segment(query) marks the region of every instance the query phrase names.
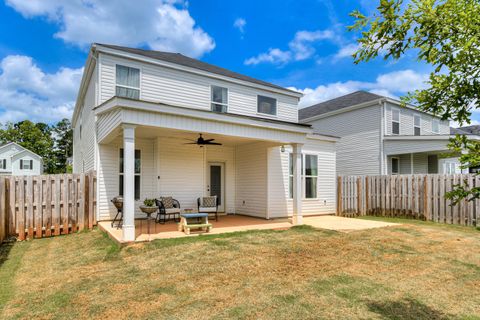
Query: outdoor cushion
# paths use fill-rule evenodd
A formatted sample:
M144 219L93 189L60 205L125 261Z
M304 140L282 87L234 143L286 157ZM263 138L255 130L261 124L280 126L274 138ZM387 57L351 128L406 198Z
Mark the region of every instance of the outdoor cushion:
M216 206L214 207L199 207L199 212L215 212L217 211Z
M169 196L170 197L160 197L160 200L163 204L165 208L166 209L173 208L174 206L173 197Z
M207 197L203 197L202 200L202 207L216 207L216 196L211 196Z
M166 214L180 213L180 209L178 208L166 208L165 211Z

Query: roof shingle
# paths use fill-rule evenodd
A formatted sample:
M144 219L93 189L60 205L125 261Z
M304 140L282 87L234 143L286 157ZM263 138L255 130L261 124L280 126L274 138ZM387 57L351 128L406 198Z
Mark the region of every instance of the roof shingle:
M345 95L307 107L299 110L299 120L305 119L330 112L353 106L359 104L380 99L384 97L379 95L364 91L357 91L352 93Z

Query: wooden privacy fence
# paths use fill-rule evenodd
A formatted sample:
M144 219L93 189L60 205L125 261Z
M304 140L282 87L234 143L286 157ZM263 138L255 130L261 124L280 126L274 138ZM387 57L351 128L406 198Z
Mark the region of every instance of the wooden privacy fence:
M10 236L15 236L20 240L55 236L80 231L86 228L91 229L96 223L95 217L96 197L96 176L94 171L82 174L65 174L30 176L16 176L0 177L0 242Z
M470 188L480 185L480 176L470 174L458 175L448 175L431 174L427 175L355 176L338 176L337 191L337 215L344 216L373 215L391 217L399 216L451 224L468 225L476 225L480 215L480 200L471 201L463 200L453 206L445 196L447 192L451 191L455 185L464 185Z

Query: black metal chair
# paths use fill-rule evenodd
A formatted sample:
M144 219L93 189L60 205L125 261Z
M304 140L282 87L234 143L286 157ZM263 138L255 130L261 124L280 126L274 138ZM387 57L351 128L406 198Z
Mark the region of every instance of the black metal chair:
M201 197L197 199L197 204L198 212L201 213L206 213L211 214L209 213L215 214L215 221L218 221L218 211L219 201L220 203L219 197L216 197L215 195L215 206L204 206L203 199L204 198L210 198L208 197Z
M172 216L175 222L180 222L180 213L181 213L179 200L173 199L172 198L173 203L173 207L171 208L166 208L165 205L161 199L155 199L158 210L157 215L155 221L159 223L163 224L167 221L172 220Z

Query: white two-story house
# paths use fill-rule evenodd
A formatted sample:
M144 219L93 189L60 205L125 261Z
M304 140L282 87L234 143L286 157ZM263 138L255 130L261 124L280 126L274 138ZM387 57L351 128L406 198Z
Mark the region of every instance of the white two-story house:
M14 142L10 142L0 146L0 175L12 175L16 176L21 175L39 175L43 173L43 161L42 157Z
M180 202L182 208L196 208L196 198L205 195L216 195L220 200L219 210L227 214L243 214L267 219L292 216L295 223L300 223L303 215L335 213L335 143L337 138L316 133L310 125L298 123L298 105L300 93L190 58L180 54L137 49L108 45L94 44L89 53L72 121L74 132L73 172L77 173L97 170L97 219L102 220L112 219L116 212L109 200L118 195L124 195L123 239L130 242L135 236L134 218L140 216L138 208L145 198L172 196ZM204 145L205 139L217 144Z
M344 175L421 174L430 173L460 173L458 159L447 157L449 140L453 135L448 121L444 121L437 117L420 111L411 106L402 107L400 101L386 97L363 91L358 91L299 110L300 123L312 124L314 129L322 133L342 137L337 144L337 175Z

